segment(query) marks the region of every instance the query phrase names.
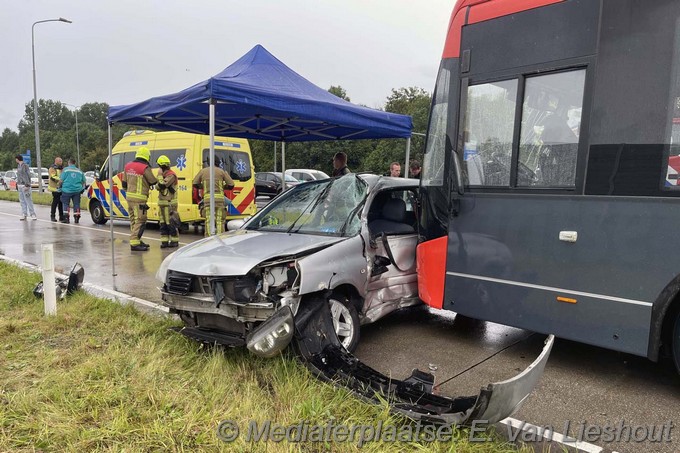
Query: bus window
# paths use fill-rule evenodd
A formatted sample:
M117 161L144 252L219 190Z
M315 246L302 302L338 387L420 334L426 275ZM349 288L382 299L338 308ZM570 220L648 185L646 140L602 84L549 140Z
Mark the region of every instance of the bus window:
M512 151L512 147L518 80L509 80L478 85L468 86L467 108L465 115L464 148L464 155L467 185L472 186L509 186Z
M448 111L450 75L450 71L446 69L442 68L438 77L437 84L433 100L433 105L431 111L426 149L424 157L422 174L422 184L426 186L439 186L443 185L444 178L446 130L448 117L447 112Z
M517 186L562 187L574 187L578 146L585 79L585 69L526 78L523 104Z

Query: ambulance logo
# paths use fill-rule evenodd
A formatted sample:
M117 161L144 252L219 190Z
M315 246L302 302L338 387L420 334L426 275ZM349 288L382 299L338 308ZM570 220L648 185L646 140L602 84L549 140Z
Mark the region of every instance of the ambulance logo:
M247 169L246 163L242 160L244 159L239 159L236 163L235 167L236 171L239 175L243 175L246 173Z
M186 160L185 155L180 155L177 159L177 168L180 170L184 170L182 169L186 168Z

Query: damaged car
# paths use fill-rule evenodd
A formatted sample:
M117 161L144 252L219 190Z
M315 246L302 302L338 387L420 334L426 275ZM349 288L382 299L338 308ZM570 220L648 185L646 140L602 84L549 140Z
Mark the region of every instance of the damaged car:
M364 364L351 354L359 342L361 326L378 320L397 309L419 304L416 265L418 202L418 180L351 174L342 177L308 182L297 186L279 196L238 229L200 240L179 249L166 258L157 272L164 304L184 322L181 334L198 341L234 347L245 346L257 356L273 357L292 344L304 364L319 378L345 387L361 398L378 404L387 401L393 411L426 422L467 424L474 420L499 421L515 412L533 390L545 367L554 339L549 336L540 355L529 367L513 378L482 387L478 395L452 398L436 394L433 374L416 370L407 379L399 380L387 376Z
M325 301L329 303L336 333L343 347L351 352L358 345L361 325L374 322L398 308L419 304L415 264L418 180L351 174L344 177L315 181L295 187L269 204L239 229L190 244L168 256L159 269L157 277L162 283L162 299L171 312L178 314L187 326L182 333L198 340L230 346L245 345L258 356L273 356L286 347L287 337L272 339L271 332L263 332L261 324L279 312L290 319L291 325L301 303Z

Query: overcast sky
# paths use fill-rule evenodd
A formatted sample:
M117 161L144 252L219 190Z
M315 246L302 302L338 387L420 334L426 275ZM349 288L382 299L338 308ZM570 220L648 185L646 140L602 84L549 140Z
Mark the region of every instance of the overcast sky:
M35 25L35 44L38 96L76 105L96 101L117 105L133 103L155 96L178 91L218 73L257 44L261 44L287 65L315 84L326 89L333 85L342 85L353 102L381 108L394 87L418 86L432 92L445 38L446 29L454 0L216 0L0 0L0 130L8 127L15 129L24 112L24 104L32 100L31 26L34 21L62 17L72 20L72 24L53 22Z

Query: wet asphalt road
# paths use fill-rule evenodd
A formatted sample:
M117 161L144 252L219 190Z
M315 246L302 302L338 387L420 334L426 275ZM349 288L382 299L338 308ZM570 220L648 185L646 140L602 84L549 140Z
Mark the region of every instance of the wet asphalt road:
M588 425L618 424L623 421L627 426L662 425L670 420L675 425L680 425L680 378L668 363L655 364L643 358L559 339L555 344L543 377L534 393L514 417L541 426L551 426L557 432L576 435L584 422ZM388 375L398 378L406 378L414 368L432 372L444 395L475 395L483 385L512 377L533 361L542 348L544 337L527 331L475 320L459 319L452 313L418 308L392 314L372 325L362 327L357 356L367 364ZM0 201L0 253L13 258L39 265L41 243L53 243L55 248L55 264L58 271L66 272L77 260L85 267L85 280L111 289L114 285L111 269L111 248L109 227L94 225L85 211L80 225L49 222L49 207L36 206L39 220L21 222L19 203ZM160 302L154 274L161 262L173 249L160 249L158 229L148 228L143 239L152 246L149 252L130 252L128 242L129 228L126 222L116 221L114 225L116 270L115 289L148 300ZM670 429L672 442L610 443L592 440L595 444L621 452L680 452L680 426ZM191 231L180 238L182 245L200 239L202 235ZM508 348L480 364L475 364L504 349ZM569 433L564 427L569 421ZM453 377L471 367L458 377Z

